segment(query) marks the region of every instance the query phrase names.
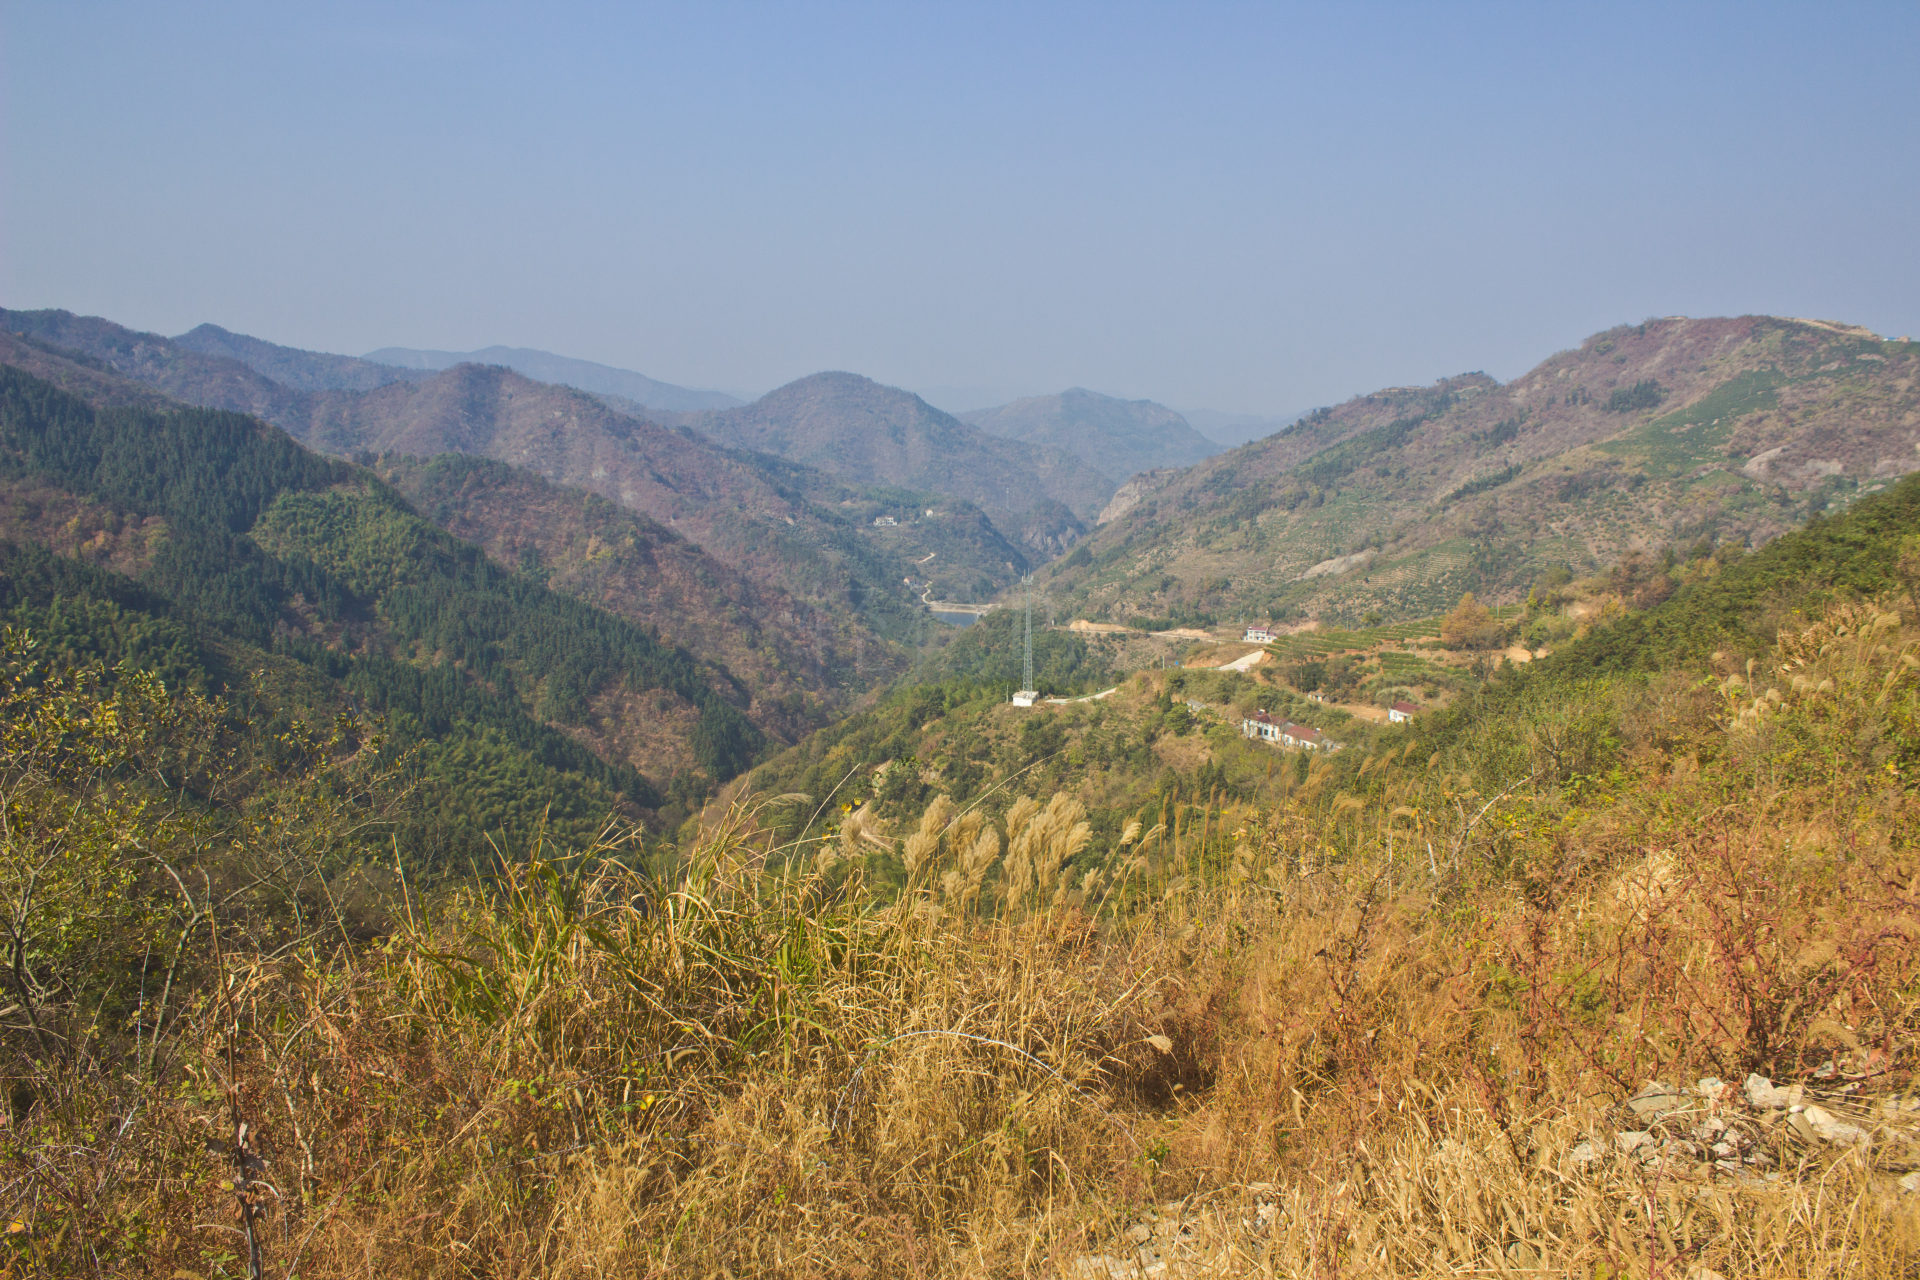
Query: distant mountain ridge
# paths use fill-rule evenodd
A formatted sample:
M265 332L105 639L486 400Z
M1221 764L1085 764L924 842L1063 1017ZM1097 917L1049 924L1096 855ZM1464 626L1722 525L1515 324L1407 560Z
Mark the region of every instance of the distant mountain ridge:
M209 322L171 340L180 347L200 354L234 360L285 387L302 391L366 391L397 381L417 381L429 376L426 372L349 356L321 353L283 346L229 331Z
M1092 617L1317 617L1353 623L1370 614L1406 618L1445 609L1466 589L1496 600L1518 599L1538 572L1558 563L1586 573L1633 554L1728 539L1758 544L1920 467L1920 345L1833 323L1750 316L1715 319L1666 318L1605 331L1505 385L1483 374L1465 374L1425 387L1388 389L1308 414L1292 427L1185 470L1138 477L1093 536L1041 573L1046 590L1064 606Z
M426 459L382 449L350 449L448 533L483 546L503 566L534 573L550 586L647 627L670 642L730 671L753 695L752 719L776 738L789 741L857 697L904 661L898 647L881 638L847 601L848 593L890 582L897 566L852 535L852 520L825 524L846 546L840 557L814 547L805 559L783 555L776 531L766 530L766 564L750 560L743 572L671 526L592 492L553 483L524 467L436 449L428 438ZM178 411L180 405L125 377L0 330L0 364L43 379L99 409L126 408ZM597 401L578 392L528 382L509 371L463 366L474 375L509 380L598 408ZM824 560L813 575L835 594L824 605L800 598L810 581L803 569ZM901 591L890 607L900 626L910 625L915 613ZM314 399L319 406L360 404L362 397L343 393ZM811 523L779 526L788 537L822 522L802 503ZM461 376L455 371L413 388L436 401L434 382ZM884 596L865 612L890 616Z
M993 435L930 406L916 395L849 372L826 372L788 383L749 405L684 419L691 427L727 445L774 454L850 481L882 483L949 494L977 504L1002 529L1043 557L1069 546L1110 496L1115 483L1065 451Z
M961 420L993 434L1070 453L1118 486L1136 473L1162 468L1191 466L1221 451L1219 446L1194 429L1180 413L1148 400L1125 400L1077 387L1055 395L1023 398L1002 406L960 414Z
M548 422L642 449L651 460L634 475L659 477L694 470L686 482L617 484L603 457L596 475L562 469L556 448L582 456L604 448L590 440L565 444L547 430L542 444L509 445L501 423L486 420L515 402L485 389L488 380L466 371L507 366L465 364L434 372L292 349L205 325L178 341L62 311L0 311L0 327L105 366L187 403L255 414L323 448L338 451L474 452L532 468L551 479L600 491L638 509L658 520L701 519L708 531L696 537L718 554L760 554L784 542L800 550L788 529L762 539L747 525L698 512L677 494L700 493L715 472L753 473L786 498L743 500L739 507L803 523L810 503L827 500L850 510L878 501L916 510L906 494L880 495L874 487L946 497L916 508L943 527L920 529L941 545L935 576L958 569L968 595L990 592L1073 543L1111 495L1116 484L1066 452L991 435L930 407L913 395L851 374L820 374L788 385L750 405L700 412L636 411L626 396L512 374L551 399ZM869 527L800 539L813 553L847 539L900 542ZM902 576L887 572L839 573L840 583L864 582L882 594L900 591ZM986 512L993 530L974 532L972 508ZM312 390L285 385L261 369L279 370ZM799 579L824 588L828 577L809 569ZM442 379L452 380L438 393L409 395ZM457 386L478 392L478 398L459 406ZM924 544L910 559L918 565L936 547ZM712 444L760 456L715 454ZM428 415L410 425L399 420L408 412ZM863 586L855 591L869 602L879 598Z
M255 415L289 430L305 410L308 394L277 382L230 355L203 353L160 335L132 330L99 317L80 316L63 310L19 311L0 309L0 328L147 385L179 402Z
M829 620L825 632L808 622L795 635L813 654L796 671L821 662L836 672L841 696L849 696L903 660L897 645L929 624L916 599L930 585L940 599L982 600L1031 567L1031 553L1013 545L969 503L928 493L850 484L776 457L725 448L695 432L661 426L573 388L536 382L498 366L465 365L432 375L418 372L367 391L300 391L281 385L230 355L203 354L166 338L61 311L0 311L1 345L14 350L21 365L90 396L126 395L132 379L180 402L255 414L318 447L349 455L470 453L530 469L549 480L590 490L669 528L757 586L765 603L789 597ZM236 348L254 358L311 355L263 344ZM334 377L351 358L320 356L322 374Z
M497 345L469 352L454 352L389 346L367 354L363 359L416 372L439 372L463 363L501 365L535 380L569 386L595 394L615 396L645 408L680 413L731 408L743 402L720 391L687 388L664 382L633 371L531 349Z
M0 364L12 366L98 408L170 408L175 403L157 389L117 373L104 361L0 326Z

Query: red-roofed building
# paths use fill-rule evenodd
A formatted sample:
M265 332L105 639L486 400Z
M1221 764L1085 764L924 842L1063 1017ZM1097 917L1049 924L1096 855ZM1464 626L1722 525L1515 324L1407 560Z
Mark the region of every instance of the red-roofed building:
M1318 729L1288 721L1277 720L1262 708L1242 720L1242 736L1273 742L1283 746L1309 750L1335 750L1339 745L1329 740Z
M1289 722L1281 727L1280 740L1283 745L1310 750L1329 748L1333 746L1318 730L1311 727Z

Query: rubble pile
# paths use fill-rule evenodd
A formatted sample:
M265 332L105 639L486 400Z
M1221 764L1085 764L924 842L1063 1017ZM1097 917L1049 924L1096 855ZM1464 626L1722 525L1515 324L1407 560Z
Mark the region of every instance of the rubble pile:
M1569 1172L1603 1165L1615 1156L1628 1157L1649 1173L1675 1177L1771 1178L1823 1149L1856 1150L1876 1169L1910 1173L1920 1169L1920 1096L1869 1094L1863 1081L1835 1081L1830 1085L1776 1086L1770 1079L1753 1073L1739 1088L1713 1077L1701 1079L1690 1089L1652 1081L1613 1110L1611 1137L1581 1141L1563 1156L1562 1169ZM1904 1189L1920 1190L1920 1175L1901 1180Z
M1551 1146L1534 1158L1567 1180L1629 1179L1637 1185L1692 1184L1694 1196L1715 1196L1715 1187L1761 1191L1834 1157L1858 1158L1906 1192L1920 1195L1920 1096L1872 1091L1873 1076L1852 1077L1825 1067L1811 1082L1780 1086L1755 1073L1738 1086L1709 1076L1688 1087L1652 1081L1602 1115L1603 1126L1556 1156ZM1101 1252L1081 1255L1060 1269L1065 1280L1138 1280L1233 1273L1258 1259L1277 1231L1287 1226L1285 1198L1274 1183L1255 1183L1208 1199L1165 1203L1136 1217ZM1475 1158L1463 1144L1444 1138L1429 1153L1432 1168L1471 1178ZM1524 1270L1534 1266L1533 1245L1517 1241L1506 1248L1506 1263Z

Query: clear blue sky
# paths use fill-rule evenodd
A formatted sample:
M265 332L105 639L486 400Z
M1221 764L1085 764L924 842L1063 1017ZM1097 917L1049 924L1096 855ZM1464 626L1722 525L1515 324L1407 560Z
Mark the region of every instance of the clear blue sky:
M93 3L88 0L0 0L0 305L64 307L171 334L206 320L289 344L356 353L382 346L534 345L679 382L754 393L820 368L849 368L898 385L1031 393L1075 384L1192 407L1279 412L1475 368L1506 378L1598 329L1655 315L1767 312L1841 319L1893 334L1920 332L1920 4L934 4L822 5Z

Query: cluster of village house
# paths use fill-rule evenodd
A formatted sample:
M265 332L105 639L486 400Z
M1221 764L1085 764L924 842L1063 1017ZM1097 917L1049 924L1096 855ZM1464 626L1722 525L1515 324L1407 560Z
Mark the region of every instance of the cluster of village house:
M1289 721L1278 721L1263 709L1254 712L1242 721L1242 732L1245 737L1277 742L1284 746L1309 750L1335 750L1339 747L1316 729Z
M1289 721L1276 720L1263 709L1242 720L1242 736L1280 743L1284 746L1308 750L1338 750L1340 744L1333 742L1317 729ZM1242 640L1247 643L1270 644L1279 634L1272 626L1255 624L1246 627ZM1406 701L1395 701L1389 709L1389 722L1403 723L1411 720L1419 709ZM1319 694L1307 694L1314 702L1325 702Z
M1277 743L1286 747L1310 750L1337 750L1341 747L1315 728L1290 721L1278 720L1262 709L1244 718L1241 727L1243 736ZM1406 702L1395 702L1389 710L1389 720L1395 724L1410 721L1418 709Z

